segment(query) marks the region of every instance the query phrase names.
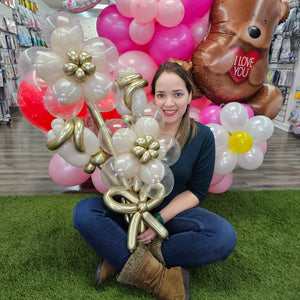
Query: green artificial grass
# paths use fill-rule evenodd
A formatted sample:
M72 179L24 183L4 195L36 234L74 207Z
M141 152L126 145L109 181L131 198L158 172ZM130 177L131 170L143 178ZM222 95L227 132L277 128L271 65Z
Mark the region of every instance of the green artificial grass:
M137 288L120 285L115 279L110 279L98 290L93 287L93 279L98 257L75 230L72 223L72 211L77 202L88 195L69 194L65 195L17 196L0 196L0 299L129 299L155 299ZM231 256L227 260L200 267L196 267L191 270L192 282L191 299L299 299L299 196L300 190L281 190L279 191L228 191L222 194L209 194L202 206L224 217L234 226L238 234L238 244Z

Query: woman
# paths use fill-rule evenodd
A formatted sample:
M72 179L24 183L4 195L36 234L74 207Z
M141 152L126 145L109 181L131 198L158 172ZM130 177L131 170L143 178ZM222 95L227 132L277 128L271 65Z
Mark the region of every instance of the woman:
M164 112L165 120L165 126L164 133L177 138L181 146L181 155L179 159L171 168L173 172L175 181L173 190L153 213L169 232L169 238L165 240L159 239L150 227L137 237L138 248L131 254L126 245L127 240L126 227L122 215L115 214L104 206L102 198L96 197L86 199L77 204L74 210L74 226L103 259L99 265L96 274L95 283L99 285L113 274L120 272L116 279L121 283L133 285L155 295L159 299L189 299L189 275L185 267L205 265L226 258L233 250L236 244L236 232L229 223L222 218L198 206L205 197L207 193L213 173L215 156L215 147L213 134L208 127L196 122L189 117L189 109L193 94L193 83L187 71L177 63L167 61L159 67L152 81L152 93L155 97L155 103Z

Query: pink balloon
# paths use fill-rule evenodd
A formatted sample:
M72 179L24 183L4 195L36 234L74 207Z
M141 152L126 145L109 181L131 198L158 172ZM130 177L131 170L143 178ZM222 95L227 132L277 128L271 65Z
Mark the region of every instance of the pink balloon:
M134 50L142 50L145 48L133 42L129 35L129 27L132 20L121 15L117 9L116 5L109 5L100 13L97 19L97 32L99 36L109 39L116 47L119 53L119 54Z
M136 43L140 45L143 45L148 43L152 38L154 34L155 30L155 26L154 21L145 24L141 23L140 23L135 19L130 23L129 30L129 34L132 40Z
M248 104L242 103L243 106L247 109L248 113L249 119L253 117L254 117L254 111L253 110Z
M124 16L129 18L133 18L130 7L131 3L132 0L116 0L116 6L119 12Z
M56 183L62 186L74 186L79 185L83 183L89 179L91 175L84 172L84 171L82 167L77 167L73 166L67 162L57 153L51 158L48 169L50 177Z
M96 168L96 169L91 176L91 179L94 186L97 190L98 191L102 194L103 194L109 189L102 183L101 174L101 170L98 168Z
M213 1L214 0L200 0L202 1L181 0L185 9L185 14L182 22L189 25L196 21L194 20L200 19L209 11L212 5Z
M130 51L123 54L119 57L119 61L117 66L114 72L115 76L115 78L117 74L120 69L126 69L130 67L134 68L136 72L141 74L143 77L143 79L147 80L149 84L145 89L145 93L149 93L151 89L151 82L156 71L158 66L157 65L150 55L144 52L140 51Z
M207 124L214 123L221 125L220 118L220 113L222 109L220 106L214 105L210 105L201 112L200 117L200 122L205 125Z
M221 175L214 173L212 178L210 186L212 186L218 184L225 176L226 175Z
M223 193L229 189L232 184L233 180L233 174L232 172L223 176L223 178L217 184L213 185L210 186L208 191L211 193L215 193L218 194Z
M152 21L156 17L158 8L157 1L158 0L131 0L130 8L131 10L132 15L138 22L143 23L148 23Z
M209 99L204 96L203 97L194 99L191 102L191 108L193 107L199 110L200 110L200 112L204 110L207 107L212 104L213 104L213 102L209 100Z
M156 27L156 31L153 38L150 42L148 47L149 53L156 63L159 65L164 62L170 58L186 60L189 60L193 52L194 48L194 40L189 27L182 23L177 26L170 28L165 27L159 24Z
M195 42L195 46L196 46L201 43L207 34L209 28L210 20L210 14L208 13L199 20L197 20L192 24L190 25L190 29L193 36Z
M158 3L158 11L156 17L156 21L162 25L166 27L172 27L176 26L183 20L184 14L184 7L181 0L160 0Z
M264 141L262 142L256 144L261 148L261 151L262 149L264 156L267 151L267 141Z

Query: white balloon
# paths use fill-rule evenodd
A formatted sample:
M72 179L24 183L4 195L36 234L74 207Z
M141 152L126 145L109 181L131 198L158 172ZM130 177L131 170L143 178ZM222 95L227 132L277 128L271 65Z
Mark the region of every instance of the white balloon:
M51 122L51 126L55 135L61 134L60 133L64 126L64 122L65 123L63 119L55 118L57 119L55 119Z
M67 52L71 50L75 50L77 54L79 54L82 47L82 36L81 36L76 28L63 27L59 27L52 32L50 40L51 40L51 44L53 51L59 54L63 57L67 57Z
M158 140L160 144L159 155L158 159L162 160L167 166L170 166L176 163L180 156L181 152L181 148L179 142L174 138L170 136L166 135L163 135L159 136L157 140Z
M98 137L88 128L84 128L84 140L85 152L91 155L93 155L97 153L100 149L100 144L98 140Z
M254 143L259 143L265 141L271 137L274 131L274 126L272 120L265 116L255 116L248 120L244 130L251 135L252 138Z
M91 9L97 5L101 0L63 0L63 8L72 13L80 13L85 11Z
M233 133L239 131L244 131L243 129L249 118L249 116L246 108L241 104L237 102L233 102L226 104L222 109L220 115L220 121L224 128L231 133Z
M115 103L117 112L122 116L122 115L126 115L131 114L131 112L129 108L126 105L124 101L124 90L122 89L123 90L118 90L115 96Z
M153 184L161 182L165 175L165 168L163 164L160 160L156 159L146 163L148 164L141 165L140 170L140 176L141 180L147 184Z
M258 145L254 144L250 151L244 154L238 154L238 165L242 168L249 170L253 170L256 169L262 164L264 157L263 151L261 149Z
M140 88L135 91L132 96L131 109L132 115L136 115L140 114L144 111L147 106L148 102L147 103L147 98L145 90Z
M56 98L58 102L64 105L73 105L79 101L82 97L82 91L81 87L77 84L74 78L70 77L63 77L58 80L53 86L53 94L55 98Z
M139 170L139 163L137 159L131 154L126 153L128 154L122 154L116 157L114 163L114 167L116 171L118 174L126 179L129 179L137 175Z
M108 95L110 87L112 84L103 74L96 72L95 74L91 76L87 76L87 77L86 81L82 83L83 92L84 94L84 98L88 105L99 101L103 99Z
M82 50L87 51L92 57L92 61L96 66L97 71L104 73L109 73L113 71L116 67L118 63L119 56L118 51L114 44L109 40L105 38L101 37L96 37L89 40L85 42Z
M114 133L112 139L113 146L114 148L117 153L130 153L130 152L133 147L134 143L137 138L137 137L134 131L129 128L121 128Z
M47 82L54 83L60 78L66 75L63 71L63 66L67 61L65 60L60 56L54 52L40 52L36 59L35 60L34 67L36 71L38 76L43 80Z
M225 151L223 150L229 148L229 139L230 137L226 129L222 126L218 124L214 123L209 123L211 124L207 124L207 125L211 130L213 134L215 139L216 155L220 154L220 153Z
M86 153L84 153L77 151L72 141L68 141L64 143L58 150L59 155L65 160L72 165L76 167L82 167L86 165L89 161L90 159L90 155Z
M160 130L158 122L152 117L145 116L138 119L137 121L134 125L134 131L136 132L137 136L141 137L146 135L150 135L154 137L154 138L158 137Z
M237 162L237 156L234 152L230 150L227 150L217 156L215 162L215 166L214 173L218 174L219 175L225 175L233 171L236 166Z

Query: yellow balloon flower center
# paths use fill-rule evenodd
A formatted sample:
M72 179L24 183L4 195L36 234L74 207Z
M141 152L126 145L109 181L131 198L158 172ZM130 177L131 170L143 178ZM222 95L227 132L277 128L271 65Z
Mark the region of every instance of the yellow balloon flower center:
M252 148L253 144L253 139L247 132L239 131L232 134L229 139L229 143L231 150L237 153L241 154L246 153Z

